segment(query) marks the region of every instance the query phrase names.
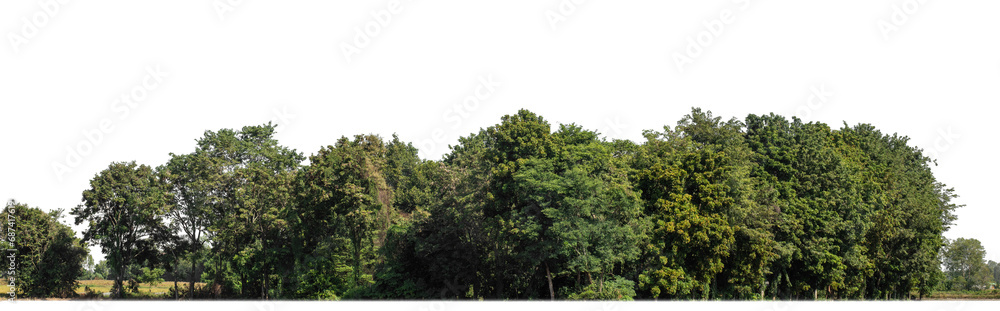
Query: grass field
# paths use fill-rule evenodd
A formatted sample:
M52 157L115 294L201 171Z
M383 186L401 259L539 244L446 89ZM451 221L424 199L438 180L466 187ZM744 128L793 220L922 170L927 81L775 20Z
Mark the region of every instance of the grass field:
M939 300L996 300L1000 299L1000 290L986 290L982 291L937 291L924 299Z
M79 281L79 286L76 290L76 293L82 295L85 293L85 289L88 287L93 291L104 293L110 293L114 280L85 280L83 281ZM147 284L141 284L139 288L140 292L155 295L164 295L168 293L170 288L173 288L174 284L173 282L163 282L155 286L150 286ZM186 283L178 283L179 288L184 289ZM206 285L204 283L195 283L196 288Z

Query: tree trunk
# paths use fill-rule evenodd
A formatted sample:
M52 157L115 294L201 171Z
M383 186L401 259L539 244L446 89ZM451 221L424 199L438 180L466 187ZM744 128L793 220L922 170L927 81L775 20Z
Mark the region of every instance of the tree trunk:
M124 265L120 263L119 266L118 272L115 279L115 288L112 290L115 291L114 295L117 299L121 299L123 296L123 276L125 272L124 269Z
M175 300L177 300L179 299L178 294L178 285L177 276L175 275L173 276L174 280L174 290Z
M546 273L548 281L548 285L550 294L550 298L553 302L555 299L555 297L553 283L551 274L547 262L545 264L546 269Z
M194 296L195 276L196 262L194 253L192 253L191 258L191 270L189 273L189 300L193 300Z

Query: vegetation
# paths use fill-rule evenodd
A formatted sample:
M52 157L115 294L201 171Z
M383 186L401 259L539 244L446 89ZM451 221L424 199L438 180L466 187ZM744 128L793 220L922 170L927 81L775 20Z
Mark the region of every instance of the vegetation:
M76 278L88 279L79 294L91 297L108 291L115 298L161 295L174 299L213 298L286 299L872 299L948 298L958 294L930 296L935 290L959 291L984 290L1000 279L998 263L983 261L985 251L976 239L946 240L942 235L955 221L954 191L935 179L929 167L933 162L903 136L883 134L870 124L836 128L771 114L726 120L695 108L672 127L644 132L645 141L608 140L575 124L551 125L542 117L525 110L503 117L500 123L463 137L440 161L420 159L416 148L393 135L391 142L373 134L345 137L307 157L276 142L273 124L205 132L191 154L172 154L168 163L155 167L128 162L114 163L93 178L81 205L71 210L77 224L88 224L82 242L101 246L108 259L94 264L55 213L47 215L10 202L21 222L36 219L42 229L21 251L37 265L23 269L71 269L55 273L72 282L49 286L19 287L19 292L40 297L65 295L74 289ZM45 266L48 261L80 264Z
M92 293L93 298L100 298L111 292L114 285L114 280L84 280L79 282L79 285L76 289L76 294L83 296L87 295L88 291ZM174 289L173 284L163 283L153 285L140 285L137 292L133 297L157 297L164 298L173 297L172 290ZM206 283L195 283L197 288L202 288Z
M18 266L13 276L16 292L22 297L36 298L45 297L64 297L71 296L77 284L77 279L83 271L82 263L87 255L86 249L69 226L59 222L63 211L57 210L47 213L38 208L11 200L6 205L2 213L4 221L3 232L6 238L1 245L5 252L5 262L12 262ZM16 262L8 260L7 256L16 256ZM5 270L4 275L8 280L12 275ZM10 253L12 249L17 251Z

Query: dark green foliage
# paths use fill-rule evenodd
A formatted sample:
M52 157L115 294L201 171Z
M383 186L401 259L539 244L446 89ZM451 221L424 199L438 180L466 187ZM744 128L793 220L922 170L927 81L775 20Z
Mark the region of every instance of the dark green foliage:
M178 171L190 170L206 180L186 184L194 190L188 196L194 198L191 209L199 211L181 214L196 226L208 225L207 230L211 236L212 249L206 271L211 277L211 282L225 288L216 295L266 299L280 296L292 267L286 264L294 257L288 246L291 242L289 216L295 203L292 187L303 156L295 151L279 145L272 137L276 126L268 124L260 126L247 126L238 131L224 129L217 132L208 131L198 142L198 149L190 156L190 165ZM200 221L197 217L207 217L207 221ZM199 241L192 246L197 249Z
M276 299L894 299L928 295L936 287L971 289L997 277L997 263L985 263L965 239L946 244L942 234L954 222L955 193L934 178L928 159L904 137L884 134L867 124L837 129L771 114L726 120L695 108L672 127L644 132L645 141L604 140L599 133L569 123L554 128L542 117L524 109L460 140L440 162L419 159L417 149L393 135L391 142L373 134L344 137L318 151L302 166L303 156L276 143L273 124L206 132L193 154L175 155L155 172L147 166L117 163L95 178L75 216L91 223L84 239L101 242L110 262L96 264L92 274L124 280L156 283L166 276L191 282L196 274L210 284L194 297ZM123 234L116 221L126 221L137 235Z
M107 257L110 270L114 272L115 280L112 295L117 298L124 297L124 282L134 280L135 276L128 269L131 265L151 261L155 262L159 256L159 245L171 235L164 226L163 217L169 208L169 191L156 175L151 167L132 163L113 163L89 182L92 188L83 192L83 203L72 210L76 224L88 222L88 228L84 233L83 242L99 244Z
M47 213L38 208L32 208L25 204L10 200L6 205L1 215L3 215L4 242L9 242L9 238L13 238L15 252L10 252L11 247L6 243L2 243L5 256L16 256L15 284L19 297L70 297L75 296L74 290L77 284L77 280L83 273L83 263L89 253L80 240L75 237L71 228L59 221L62 211L58 210ZM8 227L14 231L8 232ZM12 237L7 234L14 233ZM4 275L9 275L5 270Z
M310 158L310 165L302 170L296 181L297 203L292 218L297 227L296 247L300 247L298 262L302 264L298 272L299 276L297 294L307 298L326 298L335 299L350 290L371 285L375 266L379 260L377 254L379 247L383 244L395 214L392 204L392 190L386 182L384 170L386 166L387 147L378 136L358 136L353 141L343 136L335 146L327 146ZM395 175L397 184L402 176Z

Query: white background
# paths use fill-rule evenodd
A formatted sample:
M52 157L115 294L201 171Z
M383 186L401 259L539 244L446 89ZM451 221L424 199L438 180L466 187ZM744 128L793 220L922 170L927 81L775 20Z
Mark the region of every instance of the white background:
M402 1L390 10L390 1L45 1L0 1L0 163L0 200L13 199L48 210L69 209L79 204L90 179L113 161L132 161L158 167L173 153L190 153L204 131L276 121L280 143L308 155L344 135L372 133L414 142L427 158L438 159L457 138L499 122L501 116L525 107L555 124L573 122L615 138L640 140L642 130L672 126L695 105L727 118L774 112L832 125L871 123L884 132L909 136L911 144L934 154L940 164L932 169L939 180L957 189L960 217L947 236L981 239L991 260L1000 260L996 181L1000 173L997 158L996 108L1000 78L1000 1L783 1L771 0L749 1ZM132 107L116 102L122 95L143 97ZM166 75L159 83L147 73L158 69ZM679 68L675 58L681 54L692 61ZM343 50L347 45L358 49L347 58ZM111 129L100 133L102 119ZM58 173L53 166L64 165L69 169Z

